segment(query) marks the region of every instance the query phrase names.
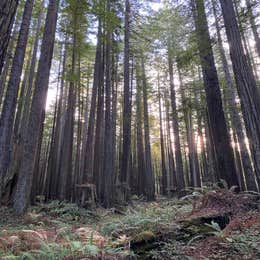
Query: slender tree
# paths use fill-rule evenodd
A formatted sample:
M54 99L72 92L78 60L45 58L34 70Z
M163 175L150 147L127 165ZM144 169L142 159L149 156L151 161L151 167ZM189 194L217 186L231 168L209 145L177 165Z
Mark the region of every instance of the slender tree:
M148 102L148 87L146 77L144 59L144 57L142 53L141 60L142 77L143 93L143 107L144 129L144 141L145 161L146 161L145 166L145 188L144 192L146 196L148 201L154 200L155 198L155 191L154 174L152 166L151 150L150 137L149 119Z
M129 0L125 0L125 26L124 37L125 35L124 44L124 90L123 113L123 142L121 162L120 177L120 181L123 185L122 187L124 200L128 199L128 193L127 195L128 187L127 189L128 183L127 183L129 172L130 149L131 147L131 117L130 94L130 80L129 57L129 51L130 23L130 4Z
M178 191L181 191L185 186L184 176L183 167L183 163L181 150L180 137L180 133L179 126L177 109L176 100L176 96L174 83L173 66L173 62L172 51L169 45L168 46L168 64L170 80L170 87L171 105L173 117L172 119L173 125L174 140L175 156L176 165L177 185Z

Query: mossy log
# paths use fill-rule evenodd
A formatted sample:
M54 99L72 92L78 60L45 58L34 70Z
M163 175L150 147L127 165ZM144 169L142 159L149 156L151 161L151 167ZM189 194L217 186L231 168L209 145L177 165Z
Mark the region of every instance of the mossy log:
M142 255L141 259L146 259L145 254L152 249L157 248L159 243L169 240L174 240L178 242L182 242L186 244L190 241L197 237L202 238L213 235L216 231L215 227L211 226L212 222L217 223L220 229L224 229L229 223L232 218L237 215L244 214L249 211L256 209L259 202L258 197L247 194L235 194L226 190L219 190L216 192L210 192L195 202L193 206L193 211L178 221L175 221L170 224L164 225L159 225L151 227L147 230L142 230L137 227L134 227L136 233L131 232L127 235L127 230L121 230L119 235L125 235L128 239L130 247L137 255ZM117 246L124 246L120 242Z

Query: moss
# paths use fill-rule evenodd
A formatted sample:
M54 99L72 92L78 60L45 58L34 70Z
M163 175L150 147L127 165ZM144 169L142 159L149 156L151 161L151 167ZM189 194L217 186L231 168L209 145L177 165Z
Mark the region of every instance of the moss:
M135 243L145 241L145 242L153 240L157 237L156 236L152 231L148 230L147 231L143 231L138 234L136 234L133 238L133 240Z

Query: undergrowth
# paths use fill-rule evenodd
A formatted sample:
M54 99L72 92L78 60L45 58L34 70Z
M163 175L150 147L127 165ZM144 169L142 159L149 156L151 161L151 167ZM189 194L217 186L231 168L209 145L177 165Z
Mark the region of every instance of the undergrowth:
M110 235L114 233L122 233L126 232L129 234L136 233L137 230L152 230L160 225L166 225L170 223L181 213L189 212L192 208L191 203L180 203L175 200L168 200L157 203L150 203L149 207L146 208L147 204L139 204L132 210L128 210L122 218L122 216L115 218L110 219L102 224L103 227L102 232L105 235Z
M57 260L90 259L179 259L187 260L194 259L260 259L260 224L257 194L247 193L235 194L226 189L219 190L191 189L183 198L179 199L160 198L155 202L148 203L137 199L122 211L99 209L92 211L77 206L77 204L55 201L45 204L40 204L31 208L30 212L23 218L16 218L9 209L0 209L0 224L2 228L0 232L0 259ZM213 214L234 209L230 221L223 229L214 219L210 222L197 224L196 220L214 216ZM39 241L39 247L34 248L20 236L25 229L34 232L50 232L48 238ZM184 225L183 219L186 225L192 224L191 228L197 228L198 232L190 236L188 226L182 226L177 232L188 232L186 241L174 236L176 226ZM3 242L11 238L18 241L10 246L5 246ZM80 228L87 234L83 238L76 232ZM143 247L137 250L131 246ZM240 204L240 210L236 210ZM53 239L54 234L57 238ZM169 229L170 233L166 234Z
M66 221L83 222L87 222L89 223L98 221L99 217L99 216L92 211L88 209L80 207L77 204L60 201L55 200L45 204L41 204L36 207L32 209L37 213L43 212L48 215L52 217L59 218L61 218Z

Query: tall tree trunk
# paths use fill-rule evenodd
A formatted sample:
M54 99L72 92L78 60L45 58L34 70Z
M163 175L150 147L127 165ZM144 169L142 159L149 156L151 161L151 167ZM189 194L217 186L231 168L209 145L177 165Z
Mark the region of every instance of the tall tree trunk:
M166 166L165 151L164 138L163 134L162 115L162 109L161 98L160 81L160 77L158 73L158 90L159 108L159 112L160 130L160 140L161 158L161 179L162 177L161 185L162 183L161 188L162 186L161 192L163 195L167 195L167 171Z
M198 157L197 152L197 148L195 142L194 136L194 132L192 118L191 105L189 99L188 101L185 95L183 81L179 65L177 65L178 69L179 78L180 86L181 98L183 107L184 119L185 122L187 139L188 147L189 152L188 153L189 160L191 185L194 187L201 187L201 179L200 175Z
M197 35L198 45L203 75L209 117L210 129L212 133L213 146L216 153L216 160L217 164L216 167L219 177L227 182L229 186L238 185L238 181L235 167L234 158L226 123L225 120L222 104L220 88L212 49L204 6L204 0L192 0L193 11Z
M17 214L22 214L28 206L31 189L33 174L35 153L36 153L38 143L38 139L40 134L42 117L46 102L50 70L53 52L57 19L58 1L56 0L50 0L49 2L41 49L41 53L35 83L36 88L33 97L29 120L27 131L25 136L21 164L19 171L19 175L15 193L14 196L14 209Z
M112 119L111 117L112 123L112 150L111 152L113 157L112 162L113 182L115 185L116 181L116 177L118 172L117 161L117 155L116 157L117 151L116 143L117 135L116 137L117 127L117 119L118 99L118 86L119 82L118 67L118 62L119 58L118 47L117 43L113 40L113 47L114 47L112 63L112 114Z
M16 103L17 108L16 109L17 111L15 115L15 118L13 126L13 141L15 144L18 139L18 133L21 120L22 116L23 105L24 99L25 94L28 80L29 74L30 63L29 60L28 60L23 62L26 63L26 64L23 75L23 79L20 85L19 94L19 95L17 98L17 105ZM31 56L31 47L30 50L28 52L29 56Z
M136 127L137 157L137 167L138 193L139 195L143 194L143 192L145 188L145 164L144 154L143 133L143 129L142 125L143 119L142 121L143 115L141 97L142 93L142 89L140 73L140 69L137 65L136 68L136 81L137 85L136 96Z
M147 88L148 88L146 80L145 66L144 62L144 58L142 55L141 62L142 74L143 94L143 104L144 124L144 131L145 151L145 162L146 160L145 169L145 174L146 172L145 179L145 194L146 196L148 201L154 200L155 198L155 190L154 175L152 167L151 149L150 140L149 116L148 107L148 97Z
M102 181L103 175L102 176L103 172L104 150L104 52L103 50L102 58L100 62L101 64L101 68L98 85L97 111L97 116L95 134L94 155L94 163L93 168L94 182L96 186L99 200L102 197L101 193L104 188L105 183ZM101 48L104 49L104 46Z
M128 183L127 183L129 172L129 165L131 146L131 121L130 88L130 81L129 58L129 45L130 23L130 18L129 20L130 12L130 5L129 0L125 0L125 23L124 56L124 90L123 113L123 140L122 155L121 162L120 177L120 181L122 185L123 194L123 200L128 200Z
M200 112L197 119L198 131L199 142L201 157L201 161L200 166L201 164L200 170L201 168L201 175L203 181L205 176L207 175L209 170L208 169L208 164L206 156L205 147L204 137L202 129L202 116Z
M7 53L5 60L4 66L1 74L1 71L0 74L0 111L1 113L1 109L2 101L4 95L6 84L8 73L10 68L11 62L13 58L14 47L18 29L18 21L16 21L14 27L13 31L8 48Z
M254 163L256 173L258 180L258 185L260 182L260 95L256 83L252 69L244 53L242 44L241 35L238 24L236 18L234 7L232 1L224 0L220 0L228 40L230 44L230 54L234 72L239 98L240 96L241 106L245 123L247 134L251 148L251 151Z
M81 174L82 178L82 182L88 182L92 183L93 181L93 171L94 155L93 150L94 152L94 128L95 124L96 112L97 92L99 79L102 68L101 58L102 56L102 26L101 19L99 19L98 32L98 37L97 44L95 61L94 70L94 77L92 91L91 103L90 110L88 126L88 130L86 144L82 144L86 146L85 154L83 171Z
M248 12L249 20L253 34L255 42L256 50L258 54L258 55L260 59L260 38L257 29L257 27L255 19L253 12L252 7L253 4L251 0L246 0L247 12Z
M165 101L166 119L166 124L167 142L167 146L168 146L167 150L168 154L168 159L169 177L169 182L168 189L171 190L175 191L177 188L177 179L176 170L172 146L171 134L170 121L170 108L169 95L168 90L165 90Z
M113 204L113 189L114 191L113 183L112 160L113 159L112 152L112 138L111 103L111 95L112 91L111 76L111 50L112 32L108 29L106 37L106 52L105 81L105 121L104 144L104 166L103 173L104 175L102 179L104 180L104 189L102 199L103 204L105 208L110 208ZM110 0L108 0L107 5L107 12L110 12L111 5ZM106 21L107 23L110 21Z
M66 35L64 46L62 62L61 80L59 98L57 110L55 130L53 144L50 149L50 152L48 162L47 176L46 185L46 189L45 193L46 195L46 199L57 199L58 195L58 184L59 176L60 162L61 150L62 138L63 120L62 116L63 110L64 88L64 81L66 68L67 54L67 37Z
M16 182L17 177L16 177L19 167L21 160L22 140L25 134L27 127L28 120L30 108L33 88L33 81L35 77L35 70L37 58L37 53L39 42L42 16L43 6L43 2L39 9L39 13L37 21L35 36L33 50L30 63L30 68L28 78L26 83L25 94L25 98L22 99L22 108L20 112L19 106L17 109L16 120L14 127L14 135L15 137L13 151L11 160L15 162L11 166L7 173L6 178L4 185L5 187L9 182L9 186ZM21 113L21 116L18 114Z
M241 119L238 110L236 102L235 87L233 83L226 56L221 36L220 27L217 16L216 4L213 0L213 11L214 13L217 32L218 46L221 58L223 70L225 75L226 85L227 83L228 98L227 98L229 105L232 124L232 129L236 132L239 144L241 157L244 171L248 188L248 189L253 190L258 190L254 178L254 174L253 169L250 158L247 148ZM244 187L243 180L243 172L237 172L240 177L241 188Z
M0 122L0 200L1 200L3 180L6 174L10 161L12 141L12 133L14 121L17 102L16 103L19 89L20 79L22 71L25 54L26 49L30 23L34 1L35 0L28 0L25 4L19 35L10 75L10 80L9 80L5 98L1 115Z
M239 3L236 1L234 1L234 9L237 20L238 26L241 34L241 38L242 44L243 45L247 60L248 60L248 63L251 68L253 72L255 77L258 75L254 57L253 57L250 45L246 33L246 29L243 23L242 19L241 14L239 11Z
M76 35L76 30L75 28L77 24L76 13L75 15L75 20L73 37L72 56L71 72L72 78L69 85L69 90L67 102L67 108L65 116L64 135L62 138L63 141L61 150L60 167L60 174L59 172L60 180L59 199L62 200L66 199L70 199L71 194L72 190L72 160L73 144L74 122L75 100L75 93L76 93L75 89L76 83L75 79L76 59L76 47L77 49L76 40L77 42Z
M79 52L78 56L78 60L77 77L78 82L77 87L77 102L78 107L77 124L77 131L76 148L74 161L73 178L72 184L73 190L73 201L75 200L76 190L77 189L76 184L79 183L80 164L81 152L82 132L82 123L81 119L83 115L83 103L81 100L81 94L82 90L81 85L81 56Z
M183 169L183 164L181 151L180 136L179 126L177 109L176 100L176 96L174 83L173 68L173 62L170 45L169 47L168 45L168 65L169 67L170 85L171 105L173 116L172 120L173 124L174 143L175 155L176 168L177 182L177 187L178 191L180 191L185 188L184 174Z
M88 127L88 123L89 105L89 87L90 77L88 74L87 79L87 90L86 97L84 103L84 108L83 117L84 119L82 128L82 138L81 151L80 166L78 184L82 179L82 174L84 170L84 162L86 147L87 133Z
M7 49L10 38L12 27L18 4L19 0L2 0L0 3L1 16L0 17L0 73L1 75L3 65L4 63Z

